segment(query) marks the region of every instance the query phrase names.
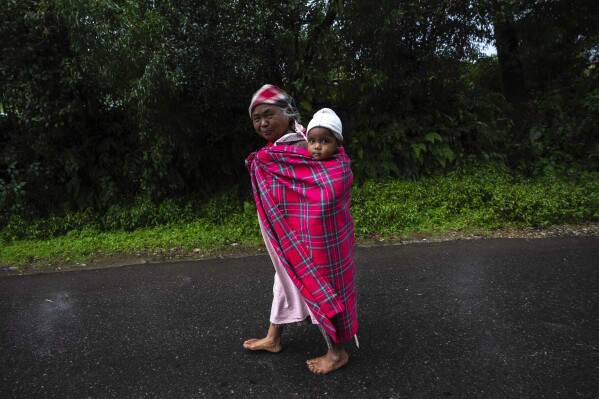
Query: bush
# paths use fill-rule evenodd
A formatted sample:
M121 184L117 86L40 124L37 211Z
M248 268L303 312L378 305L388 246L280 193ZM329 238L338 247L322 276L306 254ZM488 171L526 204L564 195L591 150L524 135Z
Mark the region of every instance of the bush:
M394 235L406 235L415 231L431 231L453 229L492 229L504 226L527 226L544 227L554 224L577 223L599 219L599 174L589 172L563 175L551 174L535 178L525 178L513 175L504 166L494 165L477 166L470 165L443 176L438 176L411 181L368 182L354 189L352 212L356 222L356 233L360 235L385 234Z
M62 215L51 215L46 218L38 219L27 219L22 216L16 215L11 216L4 227L0 229L0 240L7 242L28 239L47 239L64 235L73 231L93 230L100 232L123 231L132 231L143 228L191 223L197 220L205 220L209 223L216 225L222 225L226 223L233 217L238 217L245 214L243 199L236 188L226 192L220 193L211 198L205 199L192 199L185 201L176 201L168 198L157 205L145 197L139 197L129 203L121 203L110 206L106 212L102 214L88 210L80 212L67 212Z
M354 187L352 209L357 235L408 235L416 231L443 231L461 229L492 229L504 226L530 226L545 227L553 224L576 223L599 220L599 173L548 169L542 176L526 177L515 175L504 166L496 164L477 165L471 164L446 174L412 180L369 181ZM234 189L206 199L193 199L185 201L166 200L156 205L146 198L138 198L130 203L114 205L103 215L88 211L51 216L45 219L27 220L19 216L12 216L0 231L0 239L5 242L30 239L41 240L85 231L98 232L130 231L161 226L185 226L198 223L197 228L220 230L217 241L223 243L241 242L246 237L260 236L253 199Z

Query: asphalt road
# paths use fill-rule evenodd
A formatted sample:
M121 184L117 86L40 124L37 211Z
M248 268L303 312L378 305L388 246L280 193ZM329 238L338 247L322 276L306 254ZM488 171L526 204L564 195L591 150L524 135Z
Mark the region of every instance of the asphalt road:
M350 346L350 364L328 377L309 373L304 360L324 353L324 343L316 327L293 327L286 329L283 353L250 353L242 348L242 340L265 333L270 306L273 270L266 256L153 265L140 265L56 274L0 277L0 398L388 398L599 398L599 237L582 238L520 239L496 239L360 248L356 252L359 288L360 349Z

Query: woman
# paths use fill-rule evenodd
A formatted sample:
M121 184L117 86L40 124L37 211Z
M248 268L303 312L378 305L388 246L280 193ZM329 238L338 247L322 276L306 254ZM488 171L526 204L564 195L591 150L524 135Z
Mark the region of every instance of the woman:
M262 234L276 271L269 328L265 338L246 340L243 345L248 350L282 351L281 338L284 325L310 319L320 327L328 347L326 355L306 361L310 370L318 374L330 373L347 364L349 356L343 344L356 336L357 328L353 221L349 212L352 178L349 159L342 148L331 158L325 161L312 160L307 150L303 127L299 123L299 115L290 96L278 87L266 84L253 95L249 110L254 128L259 135L269 142L266 146L249 156L246 163L250 173Z

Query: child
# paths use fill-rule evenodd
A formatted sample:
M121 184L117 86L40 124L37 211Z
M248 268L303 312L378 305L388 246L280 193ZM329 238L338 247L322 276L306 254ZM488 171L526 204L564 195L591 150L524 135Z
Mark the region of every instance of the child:
M318 160L325 160L331 157L336 151L338 147L342 146L343 141L342 130L342 125L341 121L334 111L328 108L323 108L315 113L307 128L307 132L308 150L313 159Z
M343 141L341 120L334 111L328 108L323 108L315 113L307 128L307 133L306 137L308 144L308 151L314 160L324 161L331 158L337 151L338 147L342 146ZM307 361L308 367L311 371L317 374L325 374L335 370L346 364L349 358L343 343L333 343L330 338L321 326L319 326L328 346L328 351L326 355L313 359ZM346 156L341 150L341 157ZM357 336L354 336L357 345ZM353 308L353 301L350 308ZM353 223L351 228L353 231Z

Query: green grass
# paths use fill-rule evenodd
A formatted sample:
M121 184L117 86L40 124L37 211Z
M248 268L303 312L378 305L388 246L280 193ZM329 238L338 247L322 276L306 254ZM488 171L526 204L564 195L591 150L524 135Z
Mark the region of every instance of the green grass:
M414 233L439 234L458 231L471 231L482 232L503 227L547 227L553 225L599 221L599 173L551 173L533 178L514 176L503 167L487 166L466 168L443 176L424 178L416 181L398 180L383 182L370 182L354 187L352 209L358 242L372 237L383 238L410 238ZM93 258L118 254L185 252L199 251L203 253L228 248L233 244L252 247L260 246L262 241L257 222L255 208L251 202L240 200L237 193L221 194L203 203L176 204L170 200L156 206L147 201L138 200L127 206L115 206L103 216L85 212L31 221L14 218L0 231L0 266L18 266L86 262Z
M354 190L352 207L358 235L391 235L406 236L415 231L435 233L457 230L486 230L504 227L547 227L552 225L599 220L599 173L566 174L559 176L554 173L532 179L511 175L506 169L495 167L482 167L454 172L442 177L423 178L417 181L391 181L383 183L370 182Z
M249 246L258 246L261 242L258 229L253 228L248 230L247 225L238 223L233 218L225 224L217 225L202 220L183 225L174 225L158 226L151 228L143 228L133 231L98 232L93 230L74 231L64 236L43 240L20 240L9 243L0 249L0 265L11 265L22 266L27 263L49 264L81 262L85 262L99 256L108 256L118 254L152 253L157 252L161 253L177 250L185 252L190 252L197 250L204 252L209 252L234 244Z

